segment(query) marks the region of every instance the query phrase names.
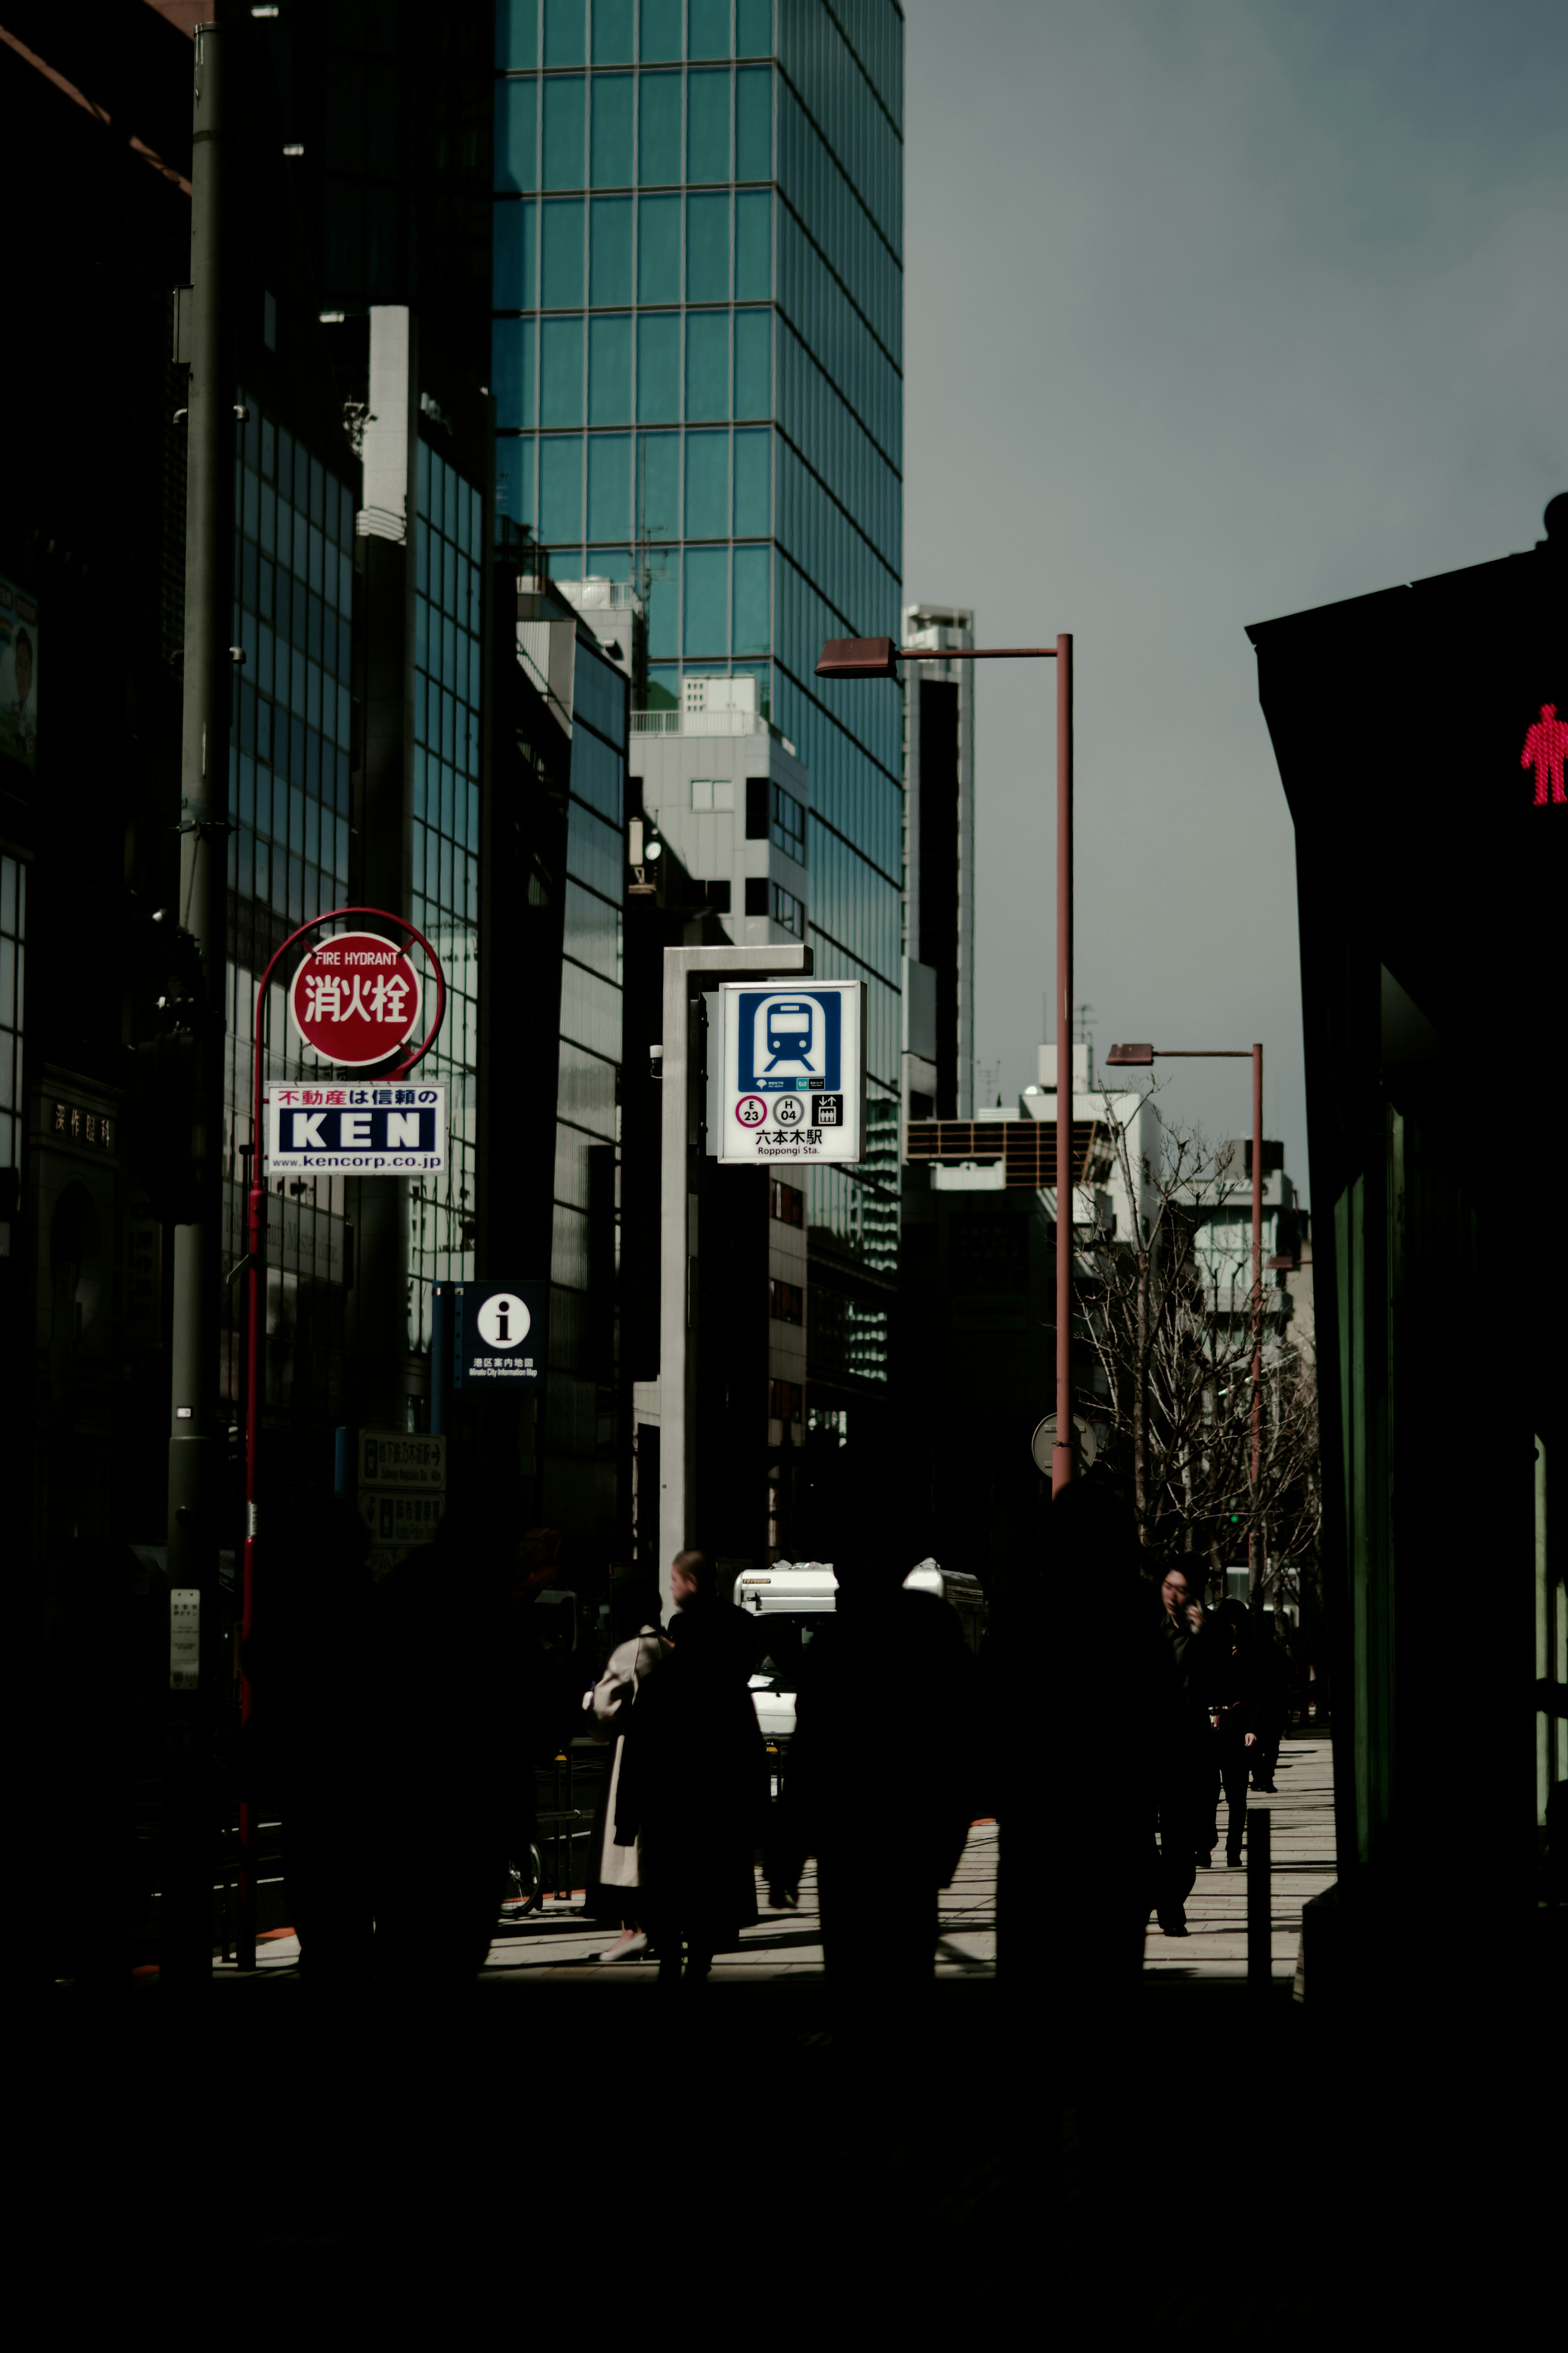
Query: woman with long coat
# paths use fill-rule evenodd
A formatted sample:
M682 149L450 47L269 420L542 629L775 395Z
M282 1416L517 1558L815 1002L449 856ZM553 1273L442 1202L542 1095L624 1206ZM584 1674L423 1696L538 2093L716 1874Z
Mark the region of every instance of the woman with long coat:
M735 1942L742 1928L756 1922L755 1852L765 1833L769 1787L766 1755L749 1687L755 1644L744 1620L717 1590L717 1571L704 1554L687 1552L672 1567L671 1588L678 1606L670 1621L671 1652L638 1698L619 1778L616 1811L616 1842L638 1845L642 1919L666 1985L680 1980L683 1946L686 1982L695 1987L705 1979L715 1951Z
M586 1907L593 1916L618 1918L622 1929L615 1943L599 1957L603 1964L634 1957L645 1949L648 1941L640 1915L640 1851L637 1843L617 1845L616 1836L619 1787L633 1709L652 1674L670 1650L659 1632L659 1597L656 1585L628 1588L617 1597L614 1630L618 1636L597 1683L584 1698L594 1738L613 1744L595 1810L594 1835L595 1878L587 1892Z

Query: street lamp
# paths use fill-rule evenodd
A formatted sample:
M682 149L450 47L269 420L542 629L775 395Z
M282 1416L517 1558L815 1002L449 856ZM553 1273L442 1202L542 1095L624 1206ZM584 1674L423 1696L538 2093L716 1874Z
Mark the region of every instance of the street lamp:
M1257 1510L1260 1447L1262 1323L1261 1250L1263 1166L1263 1045L1258 1041L1249 1050L1161 1050L1145 1043L1114 1045L1106 1059L1108 1068L1152 1068L1154 1059L1246 1059L1250 1054L1253 1079L1252 1162L1252 1291L1251 1445L1250 1475L1251 1493L1248 1531L1248 1595L1256 1591L1258 1578Z
M818 678L897 680L899 661L1047 659L1057 660L1058 845L1057 877L1057 981L1058 1091L1056 1136L1057 1245L1056 1259L1056 1432L1052 1458L1052 1492L1055 1496L1074 1477L1070 1341L1073 1216L1071 1009L1072 1006L1073 637L1059 634L1054 646L1008 649L901 648L887 638L828 640L816 669Z

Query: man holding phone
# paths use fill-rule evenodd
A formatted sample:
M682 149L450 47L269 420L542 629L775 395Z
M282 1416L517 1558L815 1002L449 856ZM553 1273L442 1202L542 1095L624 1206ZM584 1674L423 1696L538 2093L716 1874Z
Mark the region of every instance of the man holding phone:
M1188 1567L1175 1559L1166 1568L1160 1588L1163 1617L1159 1637L1166 1662L1166 1704L1159 1736L1160 1865L1154 1905L1162 1931L1168 1936L1186 1936L1184 1904L1194 1883L1200 1860L1206 1865L1211 1844L1206 1827L1212 1820L1215 1767L1206 1680L1208 1612L1194 1593Z

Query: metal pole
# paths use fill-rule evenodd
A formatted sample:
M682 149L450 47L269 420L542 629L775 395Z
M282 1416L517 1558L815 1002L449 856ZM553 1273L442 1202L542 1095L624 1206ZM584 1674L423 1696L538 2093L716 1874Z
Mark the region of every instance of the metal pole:
M1254 1999L1267 1999L1271 1982L1271 1815L1268 1806L1254 1806L1248 1809L1247 1830L1247 1980Z
M432 1436L444 1437L447 1430L447 1390L450 1369L451 1343L448 1330L449 1314L449 1285L437 1282L433 1288L430 1363L430 1429Z
M187 409L187 507L178 923L193 942L201 972L193 1153L196 1189L192 1220L175 1224L170 1346L172 1383L168 1485L167 1558L171 1589L200 1596L198 1688L174 1695L165 1791L165 1859L160 1958L163 1988L174 1993L197 1992L210 1981L213 1937L210 1726L216 1616L216 1534L213 1469L218 1341L219 1145L223 1034L231 544L227 529L228 452L234 402L224 355L221 274L223 41L216 25L195 28L194 58L191 272L194 303Z
M246 1509L242 1573L240 1708L243 1757L247 1773L251 1766L244 1734L254 1709L248 1656L255 1619L257 1555L259 1523L259 1450L263 1403L266 1282L266 1206L263 1121L265 1009L271 964L258 987L252 1045L252 1145L247 1222L247 1329ZM254 1969L257 1963L257 1886L254 1809L248 1791L242 1791L239 1818L236 1965L241 1970Z
M690 1048L693 995L728 981L810 976L815 966L811 947L716 945L665 948L663 961L660 1201L659 1410L660 1433L659 1573L665 1608L674 1604L668 1583L670 1563L695 1535L695 1414L696 1352L692 1338L697 1254L696 1195L689 1156L693 1142L695 1068Z
M1250 1487L1248 1537L1248 1606L1257 1605L1263 1566L1259 1559L1258 1496L1260 1450L1262 1323L1261 1246L1263 1188L1263 1044L1257 1041L1252 1050L1253 1077L1252 1161L1252 1327Z
M1052 1458L1052 1493L1055 1497L1074 1477L1071 1361L1071 1324L1073 1207L1072 1130L1074 1060L1071 1035L1073 981L1073 714L1072 635L1059 634L1057 642L1057 985L1058 1087L1056 1140L1057 1224L1056 1303L1057 1429Z
M421 1044L381 1078L402 1078L430 1050L444 1020L446 987L442 966L428 940L408 919L374 907L347 906L331 909L296 927L274 951L258 983L252 1039L252 1148L247 1223L247 1293L245 1535L243 1562L241 1710L242 1733L251 1715L253 1702L247 1665L247 1646L254 1630L260 1519L260 1451L264 1379L266 1217L264 1105L266 1017L272 976L285 957L309 933L343 918L373 915L400 926L425 952L437 979L437 1008L431 1028ZM241 1800L239 1844L239 1916L236 1940L237 1967L254 1968L256 1958L256 1889L253 1811L248 1800Z

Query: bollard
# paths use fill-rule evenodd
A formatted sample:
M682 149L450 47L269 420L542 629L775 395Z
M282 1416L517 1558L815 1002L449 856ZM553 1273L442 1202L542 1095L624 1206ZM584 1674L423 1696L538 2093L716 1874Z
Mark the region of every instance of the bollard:
M1271 1813L1265 1805L1248 1810L1247 1838L1247 1978L1251 1997L1258 2003L1266 2002L1271 1981Z

